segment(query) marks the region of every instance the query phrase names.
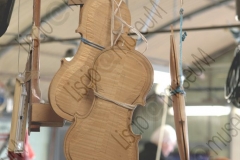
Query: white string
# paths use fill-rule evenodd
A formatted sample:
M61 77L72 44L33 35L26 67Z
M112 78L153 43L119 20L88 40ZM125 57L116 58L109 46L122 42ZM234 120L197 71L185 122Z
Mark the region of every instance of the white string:
M112 22L111 31L111 35L113 35L114 23L114 18L118 19L122 24L120 31L119 30L118 35L115 41L113 43L113 36L111 40L112 40L111 44L112 46L116 44L117 41L120 37L123 31L124 25L128 27L129 29L130 27L130 30L138 35L139 38L140 36L142 40L146 43L146 47L143 53L146 52L147 48L148 50L148 42L146 38L135 28L128 24L127 23L127 22L123 20L121 16L120 7L123 1L124 0L122 0L118 3L115 1L117 0L112 0L112 5L113 3L114 5L114 1L117 5L117 6L116 10L113 9L112 12L113 10L112 17ZM116 15L119 10L120 14L120 17L119 17ZM114 8L114 6L113 4L113 8Z
M120 106L127 109L134 110L137 106L138 105L133 105L124 103L109 99L110 98L107 98L100 94L95 91L94 90L94 95L101 99L111 102Z
M121 28L118 32L114 32L114 34L118 34L118 35L115 40L113 45L115 45L120 37L123 32L124 34L123 29L124 31L124 26L125 25L121 24Z
M146 47L143 53L146 52L147 48L148 50L148 42L146 38L135 28L128 24L122 19L119 17L115 15L115 17L129 28L130 28L131 31L135 33L140 37L141 37L142 40L146 43Z
M123 26L124 28L123 24L121 24L121 28L118 32L118 33L117 33L114 31L115 25L114 27L115 16L119 10L120 17L122 18L121 14L120 7L123 1L124 0L121 0L118 4L115 0L111 0L112 4L112 11L111 26L111 46L114 46L115 45L117 41L120 37L123 31ZM118 34L118 35L115 41L114 40L114 36L115 32L117 34ZM116 11L115 8L115 2L117 6Z
M123 1L123 0L120 1L118 5L117 2L114 0L117 6L117 7L114 13L114 17L116 15L118 10L119 10L120 17L122 20L122 16L121 12L120 7ZM121 25L121 29L117 32L119 33L115 33L118 34L117 38L115 40L113 45L115 45L120 37L122 33L124 33L123 29L124 31L124 26L122 22Z

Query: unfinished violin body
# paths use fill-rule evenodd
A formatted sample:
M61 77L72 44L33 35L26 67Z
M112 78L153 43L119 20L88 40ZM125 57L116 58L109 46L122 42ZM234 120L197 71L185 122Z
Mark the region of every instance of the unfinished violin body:
M77 112L74 116L75 120L68 131L65 139L65 143L64 147L65 155L68 160L138 160L138 143L141 137L140 135L134 135L131 129L132 114L137 105L145 105L145 98L151 87L153 82L153 70L149 61L140 53L134 50L131 50L125 46L119 45L104 51L95 59L93 67L93 72L91 72L91 81L90 85L94 91L95 97L90 110L88 114L84 117L80 116Z
M61 67L56 74L53 79L50 86L49 91L49 100L54 111L60 116L65 119L69 121L74 121L74 115L76 112L80 116L85 116L89 110L92 104L94 96L92 91L90 91L88 85L90 81L90 74L93 72L92 67L93 61L97 55L101 52L101 49L90 46L84 43L81 43L77 52L73 59L69 62L64 59L62 60ZM111 17L112 5L111 0L87 0L81 10L80 15L80 23L78 28L76 32L80 33L82 37L103 47L109 47L111 43ZM131 23L131 19L129 10L125 3L123 2L120 7L121 11L121 16L119 12L117 15L122 17L127 23ZM120 30L121 24L119 21L115 21L115 30ZM129 29L124 26L124 32L128 33ZM114 38L116 38L116 34Z
M141 136L132 134L131 125L131 121L133 112L137 105L145 105L145 98L151 87L153 82L153 70L149 61L140 53L134 50L136 41L127 35L129 28L125 24L131 24L130 13L126 5L119 0L87 0L84 5L81 11L80 25L77 30L84 38L93 43L88 44L82 43L72 61L68 62L62 59L62 65L52 81L49 91L49 98L54 111L63 118L70 121L74 121L67 133L65 138L64 147L65 157L70 160L138 160L138 143ZM114 20L113 9L113 5L120 7L114 13L118 20ZM110 47L113 38L117 42L114 47ZM99 51L105 47L109 48L103 51ZM114 32L118 33L112 37ZM99 50L99 45L103 47Z

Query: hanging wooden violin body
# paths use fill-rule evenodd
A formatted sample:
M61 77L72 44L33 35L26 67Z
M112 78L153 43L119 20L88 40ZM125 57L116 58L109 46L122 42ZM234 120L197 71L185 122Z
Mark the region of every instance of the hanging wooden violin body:
M147 59L140 53L134 50L130 50L126 48L119 48L116 46L113 48L102 52L96 59L93 66L94 70L91 75L91 82L88 86L92 86L95 94L95 98L88 115L84 117L75 114L75 120L69 130L65 139L65 154L68 160L88 160L92 159L105 160L138 160L138 143L140 139L140 136L134 135L131 129L131 120L133 111L138 104L144 105L146 96L151 87L153 80L153 70L151 65Z
M131 21L130 13L125 3L120 0L115 0L113 5L111 0L87 0L82 8L79 28L77 30L83 38L77 53L71 61L62 60L62 65L52 81L49 91L49 98L54 111L63 118L73 122L66 135L64 145L65 157L70 160L138 160L138 143L141 137L140 135L134 135L131 129L132 114L137 105L145 105L145 98L151 87L153 82L153 70L149 61L140 53L135 50L136 41L127 35L130 29L121 22L123 21L129 25ZM112 22L112 6L118 7L119 4L119 10L115 13L122 21L116 20ZM111 30L113 26L116 33L113 38L116 43L113 47L110 47L111 41ZM104 48L108 48L102 51L100 50Z
M90 74L92 71L92 66L94 58L100 53L103 48L96 48L88 45L84 43L81 43L77 52L73 59L69 62L64 59L63 58L61 67L54 77L51 83L49 90L49 99L52 106L55 112L60 116L65 119L69 121L73 121L75 112L81 116L85 116L93 102L93 92L89 89L88 84L90 81ZM111 0L87 0L81 10L80 15L80 24L76 32L80 33L82 37L83 37L89 41L99 45L99 46L106 47L110 46L111 36L110 32L111 28ZM125 3L122 3L121 8L121 16L127 23L131 23L130 13ZM116 20L115 25L117 30L121 28L121 23ZM128 32L129 29L125 27L123 32Z

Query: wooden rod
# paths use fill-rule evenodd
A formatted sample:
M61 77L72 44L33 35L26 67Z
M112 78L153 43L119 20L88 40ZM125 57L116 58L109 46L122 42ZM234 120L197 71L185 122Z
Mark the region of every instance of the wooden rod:
M41 20L40 15L41 11L41 0L34 0L33 9L33 26L32 30L33 46L32 64L31 67L31 91L32 89L31 103L39 103L41 98L41 94L39 86L39 79L40 61L40 56L39 52L40 48L40 26Z

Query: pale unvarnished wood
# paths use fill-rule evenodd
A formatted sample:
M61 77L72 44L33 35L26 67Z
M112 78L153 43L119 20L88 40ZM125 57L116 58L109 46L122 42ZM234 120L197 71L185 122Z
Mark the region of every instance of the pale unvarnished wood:
M41 7L41 0L34 0L33 7L33 18L32 37L32 41L33 49L30 54L26 67L26 72L27 70L26 77L26 82L28 97L25 103L29 103L28 122L28 130L30 135L30 132L36 130L40 130L39 126L35 126L32 121L32 103L40 103L41 99L41 91L39 86L40 72L40 52L39 54L40 46L40 25L41 17L40 19Z
M95 96L93 90L110 99L124 103L138 105L136 104L145 105L146 96L152 86L153 80L153 70L149 61L141 54L134 50L136 41L127 36L129 29L125 27L124 32L115 47L111 49L107 49L102 52L85 44L81 44L77 53L71 62L63 61L60 69L55 76L50 86L49 93L50 102L55 112L62 117L68 120L74 121L67 133L65 139L64 147L65 157L69 160L138 160L138 144L140 136L134 135L131 129L131 122L133 110L127 109L122 107L117 104L104 100ZM93 0L88 0L82 8L81 15L80 24L76 32L81 33L83 37L93 42L106 48L110 46L111 34L111 0L105 0L97 1ZM130 13L124 2L120 7L122 19L130 24ZM116 20L114 26L114 30L118 31L122 24Z
M188 133L187 118L185 112L185 102L184 95L178 93L174 95L173 94L172 99L174 112L174 116L176 132L177 136L178 148L181 160L189 160L189 150ZM179 60L179 58L176 50L176 46L173 31L173 27L172 29L171 27L172 31L170 38L170 64L171 84L171 89L174 90L180 85Z
M28 61L26 65L25 71L25 81L27 93L28 95L26 99L25 105L29 104L28 119L28 127L29 135L31 131L35 132L39 132L40 130L41 124L46 127L50 127L63 126L63 119L59 119L55 113L51 110L50 109L52 108L47 108L48 104L43 105L45 104L40 103L41 101L41 92L39 84L40 84L40 30L40 22L41 20L40 16L41 10L41 0L34 0L33 7L33 17L32 38L32 46L33 48L30 53ZM41 115L43 115L49 115L50 117L45 116L45 120L40 119ZM52 120L51 118L56 118L56 124ZM35 108L33 111L33 103L35 106ZM38 113L42 113L40 115L36 114ZM42 123L38 123L41 122L44 121L46 122ZM37 111L36 113L32 113L35 111ZM47 120L51 120L48 123ZM41 109L42 106L46 106L42 108Z
M65 155L68 160L138 160L138 143L141 137L140 135L134 135L131 129L131 125L133 110L127 109L108 101L95 96L94 101L88 113L84 116L79 115L78 113L74 115L75 120L68 131L65 138L64 149ZM91 74L91 82L89 86L98 93L109 99L124 103L136 105L145 105L146 101L146 96L152 86L153 80L153 70L149 61L140 53L134 50L130 50L126 46L118 45L113 48L105 50L96 58L93 66L94 70Z
M55 127L62 127L64 123L64 120L55 113L52 108L50 104L44 103L46 104L38 103L33 103L32 106L32 122L34 122L34 124L41 126L50 127L48 126Z
M40 70L40 51L39 53L40 47L40 20L40 16L41 0L34 0L34 9L33 7L34 12L34 16L33 20L34 20L32 31L33 45L34 48L32 52L31 71L30 75L31 79L30 81L31 85L31 92L30 103L40 103L41 97L41 91L39 86Z
M20 141L25 142L26 124L27 117L28 105L21 106L21 102L22 103L20 98L22 93L23 93L23 89L24 79L18 78L16 78L16 81L14 93L14 102L12 114L11 125L10 136L8 144L8 151L11 152L15 153L16 151L19 152L23 153L24 152L24 148L21 149L23 150L18 150L17 147L16 142ZM19 123L20 116L22 116L22 118L21 123Z
M63 118L69 121L74 121L74 114L77 113L84 117L89 110L94 98L93 93L89 88L88 85L90 81L90 74L92 65L95 58L101 51L88 45L81 43L77 52L73 59L69 62L64 59L63 58L61 67L56 74L53 79L50 85L49 92L49 100L51 105L56 113ZM111 0L102 0L98 1L94 0L87 0L82 8L82 10L80 13L80 22L76 32L80 33L83 37L94 43L102 46L106 48L110 46L111 34ZM126 21L127 23L131 23L130 13L125 3L122 3L121 7L120 5L122 19ZM120 22L116 20L115 23L115 30L119 30L121 26ZM124 27L124 32L128 34L129 29L126 27ZM117 15L120 16L119 12Z

